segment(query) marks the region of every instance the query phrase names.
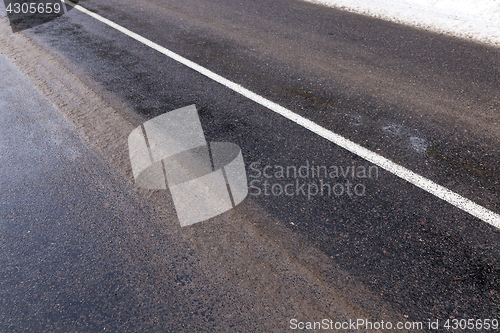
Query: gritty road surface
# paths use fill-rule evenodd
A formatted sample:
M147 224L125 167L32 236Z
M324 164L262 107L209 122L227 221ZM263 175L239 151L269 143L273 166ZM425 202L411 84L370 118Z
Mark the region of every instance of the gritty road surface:
M422 331L427 331L429 321L439 320L440 331L447 319L497 319L500 314L500 258L498 229L325 139L76 9L53 21L13 34L6 19L0 19L1 87L1 194L0 329L7 332L92 332L96 331L151 332L293 332L292 318L303 322L327 319L340 322L359 319L390 322L423 322ZM86 1L78 4L138 34L498 214L500 210L500 130L500 50L299 1L271 0L240 3L223 0L199 1ZM132 129L163 113L195 103L207 141L233 142L241 148L247 171L250 195L236 208L209 220L181 229L169 191L150 191L134 187L126 140ZM325 183L343 192L309 191Z

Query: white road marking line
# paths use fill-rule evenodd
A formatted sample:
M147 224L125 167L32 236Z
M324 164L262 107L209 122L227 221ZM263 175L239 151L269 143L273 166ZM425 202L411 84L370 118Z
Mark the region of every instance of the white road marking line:
M322 137L380 167L447 202L460 209L499 229L500 229L500 215L483 207L468 199L446 188L395 163L388 159L365 148L307 119L241 86L151 41L105 18L67 0L61 0L69 5L144 44L150 47L209 78L296 123Z

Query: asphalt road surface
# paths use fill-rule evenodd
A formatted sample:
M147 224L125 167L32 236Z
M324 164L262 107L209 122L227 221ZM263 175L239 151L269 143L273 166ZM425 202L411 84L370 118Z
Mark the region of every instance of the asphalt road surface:
M439 321L439 332L447 321L500 319L500 230L266 108L76 9L53 21L13 34L6 19L1 20L2 85L1 188L0 330L7 332L282 332L300 330L294 323L326 320L340 323L361 319L379 323L422 323L422 331L430 331L429 322ZM79 5L180 55L488 209L500 214L500 50L300 1L272 0L239 2L223 0L120 1L86 0ZM134 187L126 140L132 129L161 114L195 103L207 141L229 141L240 146L247 170L250 195L230 212L181 229L169 191L150 191ZM328 182L337 193L307 191ZM315 168L329 173L304 174ZM370 331L364 325L347 331ZM281 173L295 168L303 174ZM471 331L461 325L452 331Z

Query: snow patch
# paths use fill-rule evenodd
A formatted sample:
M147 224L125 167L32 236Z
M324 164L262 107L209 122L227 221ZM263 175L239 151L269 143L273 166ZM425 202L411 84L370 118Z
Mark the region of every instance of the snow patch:
M388 134L392 137L396 138L405 142L405 145L418 153L425 153L428 148L428 143L426 139L420 136L418 132L415 130L408 129L400 125L393 123L389 123L384 126L382 126L382 130Z
M500 47L500 0L482 0L478 1L462 0L304 0L317 3L385 20L408 25L427 30L467 39L497 47Z

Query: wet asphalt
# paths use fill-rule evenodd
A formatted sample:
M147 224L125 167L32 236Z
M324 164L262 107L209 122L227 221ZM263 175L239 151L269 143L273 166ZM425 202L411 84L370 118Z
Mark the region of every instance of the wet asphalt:
M0 328L2 332L142 332L223 331L231 328L213 319L211 309L230 303L226 296L214 290L212 285L199 273L193 273L189 265L185 265L188 249L174 236L152 227L158 214L144 206L128 184L109 168L106 161L79 136L70 122L62 116L3 55L1 61L1 165L1 233ZM158 275L143 259L153 255L148 249L148 244L161 241L172 260L167 270ZM192 283L186 287L185 278Z
M500 212L499 200L500 50L307 3L275 0L243 3L224 1L144 2L80 1L81 5L268 98L496 212ZM243 213L256 206L266 213L250 216L249 221L271 240L285 230L301 240L290 247L316 249L390 306L414 321L480 318L498 318L500 297L499 230L380 169L376 177L322 178L332 184L349 180L364 187L363 195L317 195L311 198L297 190L293 195L275 194L288 183L319 184L320 178L269 177L276 192L264 192L263 167L314 165L371 168L370 164L227 89L73 9L69 14L25 32L35 41L76 68L146 119L186 105L196 104L207 140L235 142L242 150L250 181L256 180L248 198L234 210ZM33 121L18 122L26 107L2 113L2 171L2 218L4 261L2 287L2 324L10 331L33 330L43 321L49 328L89 326L89 331L99 330L108 321L115 331L153 328L157 330L176 331L200 316L173 316L182 312L183 290L165 282L159 290L173 296L156 308L156 319L144 316L136 285L147 284L146 300L153 303L157 276L145 279L139 269L120 257L120 240L130 246L147 243L145 231L134 240L113 233L123 221L149 223L155 215L141 197L109 165L75 136L68 125L54 110L22 117ZM204 289L193 292L202 309L213 303L229 304L214 295L209 282ZM221 319L203 317L195 331L222 331L216 324ZM71 141L72 150L51 141L59 136ZM253 331L263 327L247 319L239 325ZM324 281L334 284L336 271L322 272ZM80 275L71 279L57 277L58 270ZM174 236L161 240L166 248L173 249ZM30 138L36 145L11 141L17 137ZM237 316L235 308L228 307L217 312ZM36 135L38 125L52 129ZM210 228L210 220L192 228ZM286 317L276 331L286 331ZM1 100L14 99L21 94L9 94ZM317 274L322 268L310 266L310 271ZM39 301L46 291L50 301ZM141 262L148 262L140 252Z

